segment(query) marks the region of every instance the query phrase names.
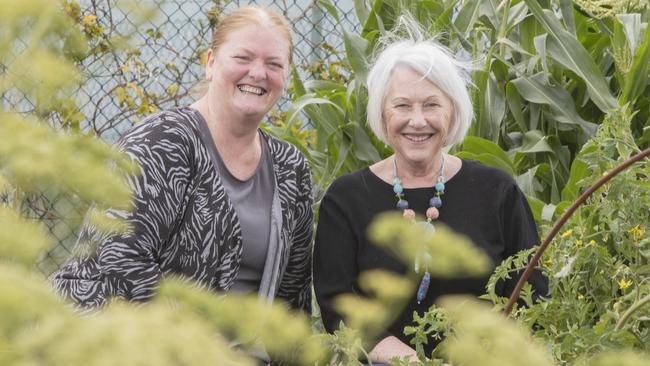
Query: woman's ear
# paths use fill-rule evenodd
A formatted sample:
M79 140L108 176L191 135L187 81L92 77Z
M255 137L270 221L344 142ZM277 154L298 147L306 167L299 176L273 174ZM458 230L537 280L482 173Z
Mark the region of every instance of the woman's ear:
M214 64L214 60L215 54L214 50L211 48L207 51L206 62L206 66L205 70L206 74L206 79L207 81L211 81L212 77L212 68Z

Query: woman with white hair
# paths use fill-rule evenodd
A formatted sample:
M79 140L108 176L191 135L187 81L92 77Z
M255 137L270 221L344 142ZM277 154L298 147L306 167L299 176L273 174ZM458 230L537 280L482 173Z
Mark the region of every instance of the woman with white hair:
M461 143L474 116L462 66L446 48L431 40L419 39L393 42L380 53L369 73L367 83L369 94L367 116L369 125L377 137L393 148L394 154L368 168L339 178L331 186L321 204L314 253L314 287L325 327L330 332L337 330L341 318L333 304L338 295L349 293L363 294L358 282L359 274L376 268L405 274L409 268L388 252L372 244L367 237L367 227L378 214L398 209L406 219L415 220L416 214L426 218L426 224L442 223L467 236L497 264L506 258L537 243L539 238L532 213L524 196L512 178L502 171L445 153L442 149ZM372 363L387 363L394 356L416 359L416 353L402 329L413 323L412 312L424 313L440 295L455 293L484 294L488 277L444 279L436 278L427 273L420 273L422 282L404 309L382 335L370 353ZM538 272L531 281L537 295L547 294L547 283ZM514 289L515 279L498 285L497 293L506 296ZM435 345L434 340L430 340L425 350L429 356Z

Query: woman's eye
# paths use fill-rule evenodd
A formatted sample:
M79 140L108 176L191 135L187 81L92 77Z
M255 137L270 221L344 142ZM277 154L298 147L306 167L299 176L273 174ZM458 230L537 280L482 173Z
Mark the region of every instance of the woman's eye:
M245 61L249 60L249 57L244 55L236 55L232 57L236 58L234 59Z
M282 64L278 63L270 63L269 65L274 68L278 69L282 69L284 68Z

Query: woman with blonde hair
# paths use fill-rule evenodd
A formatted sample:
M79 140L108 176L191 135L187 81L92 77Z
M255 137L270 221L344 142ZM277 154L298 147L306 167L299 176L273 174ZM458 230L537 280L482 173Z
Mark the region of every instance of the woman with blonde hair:
M54 287L64 296L83 306L100 306L110 297L118 297L133 301L143 301L152 298L160 279L169 274L182 275L212 289L225 292L233 290L253 294L268 302L280 298L295 307L309 312L311 301L312 202L310 176L305 157L293 146L270 136L259 129L262 120L282 95L288 78L292 51L291 28L285 19L264 7L250 6L234 10L223 18L215 28L206 66L207 93L191 105L152 115L123 136L118 145L140 166L140 175L128 178L134 193L131 212L111 211L124 219L131 227L126 233L104 236L91 226L85 226L77 245L86 248L96 245L98 249L80 258L74 258L51 277Z

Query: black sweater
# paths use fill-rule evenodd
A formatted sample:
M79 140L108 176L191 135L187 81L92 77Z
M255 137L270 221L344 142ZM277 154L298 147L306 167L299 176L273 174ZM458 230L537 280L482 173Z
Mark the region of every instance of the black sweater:
M334 310L333 301L336 296L346 293L362 293L357 281L360 273L373 269L383 269L403 274L409 269L391 254L369 242L366 234L368 226L376 215L382 212L395 210L396 198L391 185L383 181L367 168L352 174L340 177L330 187L320 206L314 255L314 288L326 330L332 332L337 329L341 316ZM512 178L502 171L484 166L474 161L463 160L461 170L446 183L442 206L438 220L456 231L466 235L491 258L495 266L507 257L537 244L539 239L532 213L523 194ZM403 327L412 324L412 311L425 312L440 295L460 293L483 295L489 275L481 278L456 278L450 279L432 278L427 297L418 305L414 294L393 325L389 326L385 335L390 334L409 344L409 340L403 333ZM405 197L409 205L423 217L435 189L431 188L404 189ZM548 282L538 272L530 280L537 295L547 295ZM517 278L498 284L497 293L508 297L516 283ZM436 342L430 341L426 349L428 355L433 349Z

